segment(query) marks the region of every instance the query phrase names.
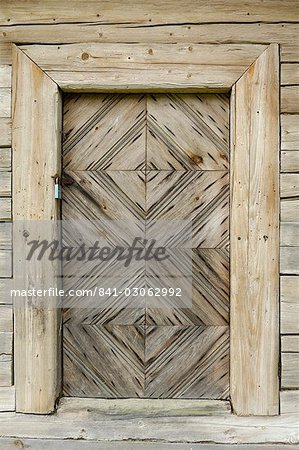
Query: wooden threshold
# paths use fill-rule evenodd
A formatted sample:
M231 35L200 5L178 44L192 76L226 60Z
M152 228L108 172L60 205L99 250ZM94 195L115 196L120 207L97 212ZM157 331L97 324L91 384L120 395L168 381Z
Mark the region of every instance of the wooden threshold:
M231 406L229 401L222 400L188 399L150 399L140 398L118 399L83 398L73 397L62 397L59 403L58 412L62 411L75 416L83 411L93 412L97 415L114 416L120 416L124 418L133 417L173 417L178 416L183 417L231 414Z
M281 393L281 415L269 417L239 417L229 413L220 415L200 416L191 415L187 417L181 416L166 417L161 414L149 417L139 414L135 416L109 415L102 411L86 407L86 399L82 399L82 408L79 404L79 399L64 399L56 413L49 415L40 415L13 413L0 413L0 420L1 437L20 439L25 438L63 440L68 439L79 440L80 444L92 441L113 442L127 441L131 443L135 441L149 441L171 443L200 443L237 444L244 441L248 444L294 444L299 442L298 411L299 391L287 391Z

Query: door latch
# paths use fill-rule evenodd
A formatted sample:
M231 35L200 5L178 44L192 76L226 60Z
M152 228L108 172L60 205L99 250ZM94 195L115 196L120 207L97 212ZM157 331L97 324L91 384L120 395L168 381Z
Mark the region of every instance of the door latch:
M61 191L61 186L60 177L58 176L57 175L54 179L55 184L54 187L54 198L56 199L60 199L62 198Z

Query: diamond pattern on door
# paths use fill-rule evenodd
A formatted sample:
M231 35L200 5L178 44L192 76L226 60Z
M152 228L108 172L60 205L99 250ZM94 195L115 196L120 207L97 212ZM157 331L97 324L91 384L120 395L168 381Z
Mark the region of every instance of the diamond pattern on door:
M123 397L142 397L144 392L144 327L124 326L73 325L65 324L64 329L64 372L66 376L64 383L65 395L85 397L104 397L108 398Z
M96 304L86 295L75 295L69 298L63 314L63 366L64 394L70 396L116 398L135 397L168 398L227 398L229 394L229 142L228 97L222 94L113 94L68 94L64 103L63 178L62 215L67 224L63 234L64 244L79 247L83 235L90 246L96 240L105 240L111 246L130 246L134 238L157 240L156 245L164 246L172 257L169 261L132 261L128 268L115 258L105 264L100 261L64 262L64 287L68 290L92 290L98 286L100 278L102 288L115 287L119 295L109 295ZM166 288L173 286L186 292L188 270L191 270L190 301L183 295L177 300L168 295L157 297L147 295L125 296L125 288Z
M153 398L210 398L215 399L227 398L228 392L228 386L222 381L227 377L229 362L228 354L229 342L228 327L202 327L160 326L154 327L146 326L145 354L146 376L145 396Z

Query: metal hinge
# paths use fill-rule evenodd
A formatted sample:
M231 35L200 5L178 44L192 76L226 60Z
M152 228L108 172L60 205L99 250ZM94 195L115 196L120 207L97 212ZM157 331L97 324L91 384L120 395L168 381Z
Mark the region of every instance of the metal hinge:
M59 176L55 176L54 179L55 184L54 187L54 198L56 199L60 199L62 198L61 191L61 181Z

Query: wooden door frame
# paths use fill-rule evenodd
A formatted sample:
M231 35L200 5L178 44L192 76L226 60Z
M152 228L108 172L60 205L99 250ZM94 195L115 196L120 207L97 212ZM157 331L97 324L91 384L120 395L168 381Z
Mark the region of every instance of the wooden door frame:
M59 216L58 206L54 196L54 177L61 174L61 91L88 92L231 92L230 159L231 196L230 241L231 252L230 295L231 308L230 319L230 385L232 408L237 415L275 415L279 413L279 165L279 45L194 44L190 45L166 44L119 44L81 43L83 44L13 46L13 219L56 221ZM59 308L38 308L32 304L32 298L24 298L24 308L15 308L15 323L14 334L15 350L14 373L16 389L16 412L44 414L54 411L61 386L61 319ZM55 284L55 270L49 261L44 261L39 275Z

